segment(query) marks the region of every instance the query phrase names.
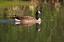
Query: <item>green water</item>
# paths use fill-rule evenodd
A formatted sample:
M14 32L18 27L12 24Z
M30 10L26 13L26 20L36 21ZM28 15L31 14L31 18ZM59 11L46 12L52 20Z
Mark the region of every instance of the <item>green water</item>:
M64 7L62 5L59 13L58 13L57 12L54 6L52 11L51 11L49 9L50 6L47 5L44 5L44 4L42 6L43 15L39 15L39 16L43 20L42 23L39 25L39 28L42 28L42 31L41 32L38 32L36 30L35 24L29 27L23 27L23 26L15 26L14 23L6 23L4 24L4 23L0 23L0 42L64 42ZM29 15L29 16L32 16L35 17L35 11L33 11L33 14L32 11L29 11L29 9L27 8L25 9L25 12L23 13L21 12L22 10L15 10L14 12L12 8L13 6L7 6L2 8L2 7L0 8L0 19L7 19L7 20L11 18L8 17L15 15L13 13L15 13L15 14L23 16L22 15ZM11 7L11 10L8 10ZM5 10L7 8L7 10ZM9 11L11 12L9 13ZM22 13L21 15L20 13ZM19 8L20 8L20 5ZM29 7L27 6L27 7ZM12 13L10 14L10 13ZM51 13L53 13L51 14ZM35 9L34 9L35 10ZM60 14L59 14L60 13ZM59 14L59 15L58 14ZM59 15L60 15L60 16ZM59 17L58 16L59 16Z

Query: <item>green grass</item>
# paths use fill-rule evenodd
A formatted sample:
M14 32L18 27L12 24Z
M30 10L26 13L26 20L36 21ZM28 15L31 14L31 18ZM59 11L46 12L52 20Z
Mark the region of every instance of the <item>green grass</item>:
M0 7L10 6L17 5L28 6L32 4L29 2L27 2L23 1L25 2L21 1L0 1Z

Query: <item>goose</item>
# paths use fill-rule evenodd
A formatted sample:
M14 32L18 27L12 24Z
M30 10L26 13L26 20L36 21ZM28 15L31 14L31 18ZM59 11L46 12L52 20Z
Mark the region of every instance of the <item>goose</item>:
M36 10L35 16L37 17L35 18L31 16L18 16L14 15L14 17L11 17L15 20L14 24L16 25L29 26L30 26L37 23L40 24L41 24L41 18L39 18L39 14L43 14L42 13L39 9L37 12Z

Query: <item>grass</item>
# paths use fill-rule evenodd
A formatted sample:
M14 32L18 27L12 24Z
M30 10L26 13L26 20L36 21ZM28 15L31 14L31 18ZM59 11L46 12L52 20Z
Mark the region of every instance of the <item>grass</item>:
M21 1L0 1L0 7L10 6L17 5L27 6L32 5L30 2L27 2L23 1L25 2Z

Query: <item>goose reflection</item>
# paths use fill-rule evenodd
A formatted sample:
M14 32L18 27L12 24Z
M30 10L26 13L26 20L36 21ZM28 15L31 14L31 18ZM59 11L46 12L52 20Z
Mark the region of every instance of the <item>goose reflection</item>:
M39 28L39 24L37 22L36 24L36 31L40 32L42 29L43 28Z

